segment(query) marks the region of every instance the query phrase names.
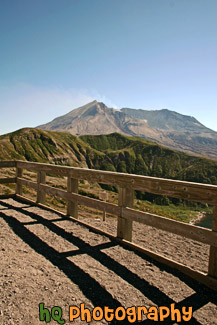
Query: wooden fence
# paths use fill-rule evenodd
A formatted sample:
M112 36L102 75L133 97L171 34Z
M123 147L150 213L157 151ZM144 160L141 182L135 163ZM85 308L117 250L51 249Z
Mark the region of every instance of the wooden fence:
M15 193L12 197L26 200L23 196L22 187L27 186L36 190L37 194L36 204L43 206L45 205L46 194L54 195L67 200L67 208L66 215L79 222L85 224L77 219L78 215L78 204L83 205L109 213L116 215L118 217L117 228L117 236L113 236L93 227L89 226L91 228L107 235L114 240L116 240L127 246L140 251L154 259L169 266L177 269L198 281L216 290L217 290L217 186L144 176L88 169L29 162L21 161L0 161L0 168L7 168L11 167L16 168L16 177L10 178L0 178L0 184L11 183L16 183L16 189ZM139 222L166 231L210 245L208 273L196 271L191 268L132 243L132 221ZM201 202L213 205L213 228L211 230L177 221L149 213L140 211L133 209L134 190L138 190L191 201ZM86 180L92 182L117 186L119 190L119 199L117 205L91 198L78 194L78 180ZM46 174L57 175L67 177L67 190L58 189L46 184ZM23 178L23 168L37 173L37 182L30 181ZM7 196L1 196L0 198L9 197Z

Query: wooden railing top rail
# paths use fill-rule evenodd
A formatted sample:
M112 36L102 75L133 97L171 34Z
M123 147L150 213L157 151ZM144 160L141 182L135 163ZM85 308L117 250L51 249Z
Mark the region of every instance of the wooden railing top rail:
M15 161L0 161L0 168L7 168L16 167L17 162Z
M130 189L143 191L182 199L216 205L217 203L217 186L213 185L182 181L138 175L131 174L97 170L84 168L52 165L50 164L21 161L0 161L0 168L13 167L23 168L35 171L43 171L47 173L63 176L69 176L76 179L85 179L89 181L101 183L115 186L126 187Z
M155 194L164 195L187 200L217 205L217 186L213 185L190 182L167 179L123 173L82 168L74 167L52 165L50 164L26 162L22 161L17 161L17 167L37 171L43 171L47 173L64 176L70 176L76 179L86 179L86 180L115 186L126 187L130 189L148 192Z

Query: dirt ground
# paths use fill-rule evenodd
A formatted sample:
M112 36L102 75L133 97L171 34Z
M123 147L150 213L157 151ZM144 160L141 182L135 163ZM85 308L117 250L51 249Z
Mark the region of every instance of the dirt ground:
M62 307L62 316L61 320L65 319L65 324L87 324L78 317L72 322L69 318L69 306L79 307L83 304L92 311L97 305L103 309L105 305L115 310L119 307L145 306L148 310L151 306L169 306L173 303L181 312L183 306L193 308L193 316L188 324L217 324L217 294L183 275L133 251L125 248L112 241L107 237L100 235L77 223L64 218L59 214L11 199L0 200L0 286L1 290L0 323L5 325L14 324L47 324L39 319L39 304L44 302L44 307L50 309L55 306ZM206 271L208 263L208 246L140 224L135 223L133 227L133 241L142 246L158 252L167 257L173 257L177 261L184 263L198 270ZM108 219L104 222L98 219L88 218L85 222L115 234L116 220ZM134 323L157 324L162 322L148 319L144 316L142 322L135 321ZM110 324L130 324L128 317L121 321L111 320ZM173 321L169 315L165 320L163 324L181 324L177 320ZM110 323L102 319L98 321L93 320L90 324L104 324ZM58 324L58 321L52 320L49 324Z

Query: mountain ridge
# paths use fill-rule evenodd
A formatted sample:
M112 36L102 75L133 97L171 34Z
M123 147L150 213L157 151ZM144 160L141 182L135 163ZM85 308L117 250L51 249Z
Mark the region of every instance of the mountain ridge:
M171 119L173 118L176 120L183 122L181 126L179 124L179 129L182 129L188 127L191 122L191 127L194 127L200 130L202 129L208 131L214 132L215 134L215 131L208 128L198 121L195 117L178 113L178 112L167 109L155 110L145 110L141 109L125 108L121 108L121 111L132 117L139 119L146 119L149 125L152 127L158 128L166 130L177 130L177 128L172 128L171 125ZM168 118L170 118L170 125L166 125L163 123L167 122L168 124ZM160 128L159 121L161 122L161 126Z
M98 102L96 100L92 102L75 109L64 115L56 118L49 123L38 126L38 128L49 130L67 131L76 135L91 134L95 135L102 134L102 123L107 121L107 126L105 130L105 124L103 124L103 134L108 134L113 132L117 132L121 130L122 134L128 134L134 135L133 131L129 129L130 124L133 124L135 119L133 119L126 114L118 110L112 108L108 108L104 103ZM102 119L99 125L95 123L96 119L93 118L97 116ZM145 123L139 122L143 125ZM77 121L73 123L75 119Z
M110 134L115 132L129 136L137 136L154 141L169 148L180 151L217 160L217 132L207 128L193 117L185 115L165 109L154 111L140 110L127 108L123 108L119 110L113 108L109 108L103 103L95 100L87 104L75 109L64 115L58 117L48 123L38 126L40 129L55 131L68 132L74 135L91 135Z

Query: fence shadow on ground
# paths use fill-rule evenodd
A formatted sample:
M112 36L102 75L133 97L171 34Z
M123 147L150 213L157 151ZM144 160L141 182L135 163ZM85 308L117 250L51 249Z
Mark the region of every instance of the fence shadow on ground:
M68 260L67 257L82 254L86 254L97 261L120 277L142 293L146 297L158 306L168 306L174 302L179 309L183 306L193 306L193 312L210 302L216 303L216 292L211 290L179 272L152 260L143 254L135 251L135 253L158 267L162 270L174 275L184 282L196 292L178 303L177 303L156 287L152 285L109 256L103 252L103 249L118 245L117 242L110 241L96 246L92 246L80 238L66 231L54 223L61 219L56 218L52 220L49 220L36 213L30 212L23 207L15 207L11 204L5 201L1 201L0 217L7 223L17 236L18 236L36 252L44 257L54 265L58 267L73 283L77 285L84 295L91 301L94 306L104 307L105 305L114 310L122 304L117 300L91 276L71 261ZM25 225L36 224L43 225L52 232L78 247L77 250L61 253L56 250L27 229ZM5 211L11 209L31 218L31 222L20 222L12 213L9 217ZM115 321L109 323L111 324L131 324L125 321ZM144 320L139 324L156 324L156 322L148 320ZM200 324L193 316L190 324ZM175 324L171 321L166 321L165 324ZM66 217L65 220L71 220Z

